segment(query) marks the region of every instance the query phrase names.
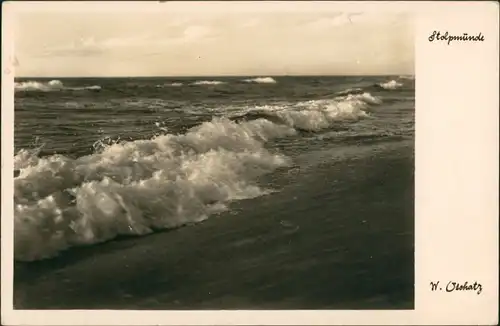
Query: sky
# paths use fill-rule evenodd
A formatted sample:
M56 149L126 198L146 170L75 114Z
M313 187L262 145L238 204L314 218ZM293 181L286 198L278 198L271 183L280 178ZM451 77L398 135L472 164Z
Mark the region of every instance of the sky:
M15 55L18 63L15 72L16 77L147 76L297 75L377 75L414 74L414 54L413 21L410 15L403 12L372 12L336 10L312 5L306 10L284 10L287 2L267 8L261 4L258 11L235 5L198 4L192 3L148 2L149 10L123 9L117 1L112 8L97 10L95 6L91 9L72 10L61 7L43 8L44 2L38 2L34 7L16 12L14 34Z

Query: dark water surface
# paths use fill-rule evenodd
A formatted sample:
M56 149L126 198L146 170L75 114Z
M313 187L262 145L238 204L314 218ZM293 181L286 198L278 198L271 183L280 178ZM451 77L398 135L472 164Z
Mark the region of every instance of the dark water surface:
M17 309L413 309L414 277L414 79L402 76L372 77L279 77L245 80L250 77L214 78L168 78L17 80L15 110L16 177L15 182L15 269L14 302Z

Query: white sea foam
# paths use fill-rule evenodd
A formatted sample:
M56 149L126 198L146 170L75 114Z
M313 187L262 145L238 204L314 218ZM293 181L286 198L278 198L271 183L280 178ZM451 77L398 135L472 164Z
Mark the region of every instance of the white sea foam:
M368 116L365 110L368 106L366 102L357 98L350 98L342 100L314 100L305 102L301 102L296 105L294 110L282 110L274 113L283 119L289 126L312 131L316 131L330 127L340 120L354 120Z
M192 85L217 85L224 84L226 83L221 81L207 80L200 80L202 81L197 81L192 83Z
M243 81L250 83L257 83L272 84L277 83L276 80L271 77L259 77L255 78L246 79Z
M91 90L101 90L102 88L101 86L97 85L94 85L90 86L84 87L84 89Z
M57 80L52 80L48 82L48 86L49 86L53 88L61 88L63 87L63 83L61 81Z
M63 84L61 81L57 80L52 80L48 82L32 81L27 81L23 82L15 83L15 90L18 91L48 91L59 90L63 88Z
M367 93L361 94L351 94L333 99L315 100L299 102L293 105L282 105L262 106L253 108L247 112L255 111L264 113L268 115L277 117L284 122L287 126L298 129L312 131L317 131L331 127L340 120L357 120L368 116L367 110L370 105L380 104L382 100Z
M36 152L21 150L15 157L15 168L21 170L14 182L15 220L15 259L20 260L34 260L50 257L71 246L101 242L115 237L120 234L139 235L150 233L155 229L170 228L197 222L222 209L230 201L264 195L268 190L259 188L253 181L257 177L289 163L287 157L267 151L262 145L269 139L295 134L295 130L286 126L278 126L267 120L261 119L238 124L222 118L197 126L184 135L164 135L145 140L112 144L95 154L74 159L59 155L39 158Z
M63 83L59 80L52 80L48 82L32 81L27 81L23 82L15 83L15 91L40 91L47 92L51 91L70 90L101 90L101 86L97 85L86 86L80 87L65 87Z
M397 77L400 79L415 80L415 76L411 75L402 75Z
M396 80L392 80L384 83L380 83L379 86L387 90L393 90L401 88L404 85L401 83L396 81Z
M376 97L367 92L363 92L365 93L355 94L348 94L346 97L340 96L335 99L339 100L339 99L345 102L351 103L352 105L363 106L363 102L366 104L377 104L377 105L382 103L382 100L378 97Z
M84 90L101 90L102 88L101 86L97 85L91 85L93 86L76 87L64 87L64 89L69 90L79 91Z
M156 88L173 87L178 87L183 86L183 83L179 82L174 82L172 83L166 84L156 85Z
M33 150L20 150L14 158L15 169L20 173L14 180L15 259L28 261L50 257L72 246L102 242L120 235L143 235L158 229L171 228L202 221L212 214L224 210L231 201L255 197L268 193L270 189L262 189L255 182L257 177L289 164L290 160L285 156L268 150L263 146L268 140L296 135L299 128L314 131L330 127L340 120L367 117L366 109L378 99L367 93L332 99L299 102L294 104L249 108L247 113L257 110L265 113L263 117L237 123L226 118L215 118L191 129L186 134L163 134L150 139L126 142L102 141L96 145L94 154L74 159L59 155L39 157L40 148ZM280 120L267 119L266 115Z

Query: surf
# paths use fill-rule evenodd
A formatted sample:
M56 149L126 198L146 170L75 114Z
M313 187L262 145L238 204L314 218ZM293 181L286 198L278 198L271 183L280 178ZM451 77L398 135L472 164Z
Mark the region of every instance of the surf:
M99 85L95 85L74 87L66 87L61 80L51 80L47 82L37 81L28 81L18 82L14 83L16 92L47 92L68 90L77 91L86 90L95 91L99 91L103 88Z
M50 258L71 247L99 243L124 235L142 236L163 229L174 228L203 221L212 215L229 209L231 202L265 195L277 190L264 187L258 183L260 177L291 165L291 159L278 151L267 148L266 144L275 139L298 136L300 131L316 132L336 125L341 120L355 121L369 116L368 108L382 101L368 93L361 93L320 100L302 101L289 104L246 107L239 114L217 117L192 127L183 133L168 133L168 129L152 138L129 141L101 142L91 154L75 158L60 155L40 156L41 146L33 150L22 149L14 156L14 190L15 260L28 261Z

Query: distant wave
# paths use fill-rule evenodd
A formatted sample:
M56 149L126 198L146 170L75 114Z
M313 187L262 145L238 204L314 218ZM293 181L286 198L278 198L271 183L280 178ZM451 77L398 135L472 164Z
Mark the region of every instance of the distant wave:
M274 153L265 148L265 144L269 140L297 135L299 130L316 131L334 126L338 121L360 119L367 116L367 108L380 100L366 93L332 99L305 101L290 105L267 106L251 108L242 116L229 118L220 117L193 127L183 134L164 134L145 140L101 143L93 154L74 159L61 155L40 157L39 150L21 150L14 156L14 167L17 174L14 181L15 260L29 261L51 257L72 246L86 245L110 240L119 235L145 235L160 229L173 228L202 221L212 214L225 210L231 201L264 195L273 190L259 187L255 181L260 176L290 164L289 158L279 153Z
M166 84L156 85L157 88L172 87L178 87L183 86L183 83L177 82L172 82L174 83Z
M372 104L381 104L382 102L381 98L374 96L371 94L367 92L362 92L364 93L357 93L353 94L353 93L349 94L346 96L340 96L336 97L337 100L340 99L347 102L351 102L358 103L359 106L359 101L361 101L361 103Z
M356 94L360 94L364 93L364 90L360 88L348 88L348 89L337 92L336 95L340 95L339 96L343 95Z
M38 91L47 92L51 91L72 90L101 90L101 86L97 85L78 87L65 87L60 80L52 80L47 82L33 81L28 81L15 83L15 91Z
M92 90L101 90L102 88L101 86L97 85L93 85L91 86L85 87L85 89Z
M397 77L400 79L415 80L415 76L411 75L402 75Z
M402 83L395 81L397 80L392 80L387 82L378 84L378 85L384 89L389 90L393 90L401 88L403 85Z
M201 81L197 81L192 83L191 85L217 85L224 84L226 83L221 81L207 80L203 80Z
M97 85L91 85L93 86L77 87L71 87L73 88L67 87L63 89L74 90L101 90L102 88L101 86Z
M61 81L57 80L52 80L48 82L31 81L27 81L18 83L15 83L15 90L20 91L45 91L60 90L63 88L63 84Z
M259 77L255 78L246 79L243 81L250 83L257 83L272 84L277 83L276 80L271 77Z
M332 127L340 120L357 120L368 116L367 110L370 105L376 105L381 103L380 99L368 93L362 93L364 94L350 95L333 99L315 100L299 102L292 106L267 106L255 108L239 116L231 117L235 121L242 121L258 119L266 119L276 124L282 124L301 131L318 131Z

